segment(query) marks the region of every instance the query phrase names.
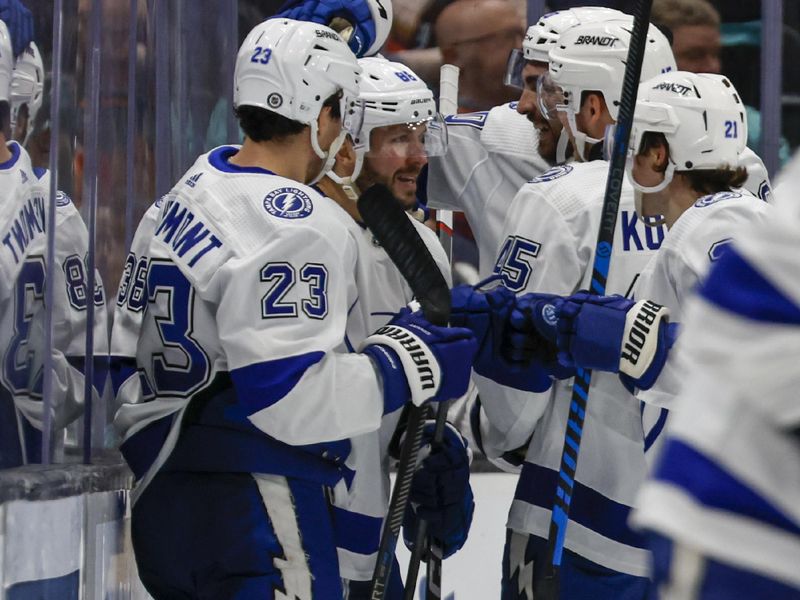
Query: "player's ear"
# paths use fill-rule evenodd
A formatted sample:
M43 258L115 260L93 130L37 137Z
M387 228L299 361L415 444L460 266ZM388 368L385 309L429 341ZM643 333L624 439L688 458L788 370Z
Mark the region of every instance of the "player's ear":
M336 156L336 171L345 174L352 173L355 166L356 154L350 137L348 136L337 153Z

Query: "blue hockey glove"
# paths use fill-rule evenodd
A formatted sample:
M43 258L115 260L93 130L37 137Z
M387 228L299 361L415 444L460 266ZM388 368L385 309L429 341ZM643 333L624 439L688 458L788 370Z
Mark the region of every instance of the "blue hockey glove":
M510 361L525 363L532 360L538 360L551 376L558 379L565 379L575 375L574 367L560 364L558 360L558 350L556 344L558 310L564 299L553 294L528 293L517 297L509 318L509 333L507 337L509 346L507 353Z
M633 301L620 296L598 296L582 291L565 299L557 310L559 359L562 364L618 373L629 388L631 384L641 389L647 389L653 385L665 363L676 336L676 327L668 322L669 310L648 300Z
M404 307L386 326L382 327L363 341L359 350L372 358L382 374L384 391L384 415L404 406L410 397L412 403L418 406L429 400L448 400L462 396L467 390L473 361L476 351L476 342L471 330L463 328L435 326L428 322L420 312L413 312Z
M428 533L442 544L443 557L447 558L462 547L467 538L474 510L474 501L469 479L469 470L471 454L466 441L451 424L446 423L442 445L432 450L431 445L436 421L426 421L424 428L420 456L425 456L412 480L408 505L404 516L403 533L406 546L413 551L417 526L420 518L428 522Z
M485 292L477 289L482 283L477 286L461 285L452 289L452 295L451 324L470 329L474 334L478 344L478 351L473 368L479 374L503 385L527 391L539 392L546 391L551 386L551 379L541 363L535 360L525 363L521 361L510 362L506 353L510 347L507 337L509 331L508 322L515 300L514 294L502 285Z
M14 56L19 56L28 46L33 39L33 18L31 12L18 0L0 0L0 19L7 25L11 39Z
M334 25L334 29L339 30L332 21L337 18L344 19L353 27L349 39L345 32L341 31L351 50L359 58L377 53L386 41L392 24L392 9L391 0L288 0L276 16L317 23L329 26Z

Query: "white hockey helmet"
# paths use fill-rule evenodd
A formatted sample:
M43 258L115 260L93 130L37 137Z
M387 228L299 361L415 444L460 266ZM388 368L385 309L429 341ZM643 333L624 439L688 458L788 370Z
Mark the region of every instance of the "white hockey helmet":
M258 25L248 34L237 55L234 77L234 107L255 106L280 114L289 119L309 125L311 129L311 143L316 154L324 160L328 155L318 145L317 119L326 99L341 89L346 97L358 94L360 68L354 54L340 36L331 29L322 25L282 18L268 19ZM342 113L346 112L343 99Z
M13 67L14 69L14 56L9 32L5 23L0 20L0 101L10 101L10 95Z
M339 178L334 173L332 179L343 185L351 185L360 175L364 157L371 149L371 133L376 128L397 125L407 125L413 132L424 125L424 152L426 156L440 156L445 154L447 147L447 131L442 117L438 111L433 93L411 69L400 63L390 61L380 56L358 59L362 70L360 89L357 102L347 104L355 107L345 115L345 128L351 133L356 156L356 162L353 174L348 178Z
M630 136L627 170L629 179L635 188L645 193L657 192L665 188L672 179L674 172L738 167L745 147L748 133L745 108L737 91L725 76L714 74L699 74L677 71L657 76L640 85ZM643 137L646 132L658 132L664 135L669 146L669 160L663 182L656 186L646 187L635 182L631 173L633 158L640 150Z
M549 73L539 78L539 94L538 99L542 113L548 118L555 118L554 109L565 112L576 142L579 155L583 157L585 142L598 143L599 139L590 137L579 131L575 122L575 116L579 111L583 92L594 91L602 93L612 119L617 120L621 98L621 90L631 37L633 18L626 15L623 19L598 23L581 24L566 31L550 51ZM640 81L645 81L659 74L676 70L676 64L668 39L658 28L651 24L648 30L641 72Z
M11 117L12 130L16 123L21 105L28 104L28 121L31 125L43 103L44 71L42 58L36 43L32 41L29 45L17 59L13 70L10 89Z
M507 65L507 69L504 84L523 90L522 71L526 62L532 61L544 63L548 63L549 50L555 46L563 33L573 27L588 23L595 23L624 18L626 13L606 7L593 7L577 7L545 14L534 24L529 26L522 43L522 48L512 50Z
M562 34L573 27L584 24L601 23L606 21L624 19L626 15L620 11L605 7L577 7L566 10L551 12L541 17L538 22L530 26L523 41L523 53L526 60L537 61L547 63L549 59L549 51L556 46Z

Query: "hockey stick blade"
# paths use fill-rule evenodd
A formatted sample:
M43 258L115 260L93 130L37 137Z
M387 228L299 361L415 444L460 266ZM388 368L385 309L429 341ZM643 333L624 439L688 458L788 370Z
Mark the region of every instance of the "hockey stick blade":
M634 22L623 81L613 152L610 164L593 264L590 290L594 294L604 294L610 265L626 157L645 49L652 0L638 0L634 9ZM551 514L544 578L537 582L534 597L546 600L559 600L559 572L569 518L569 514L586 412L592 373L588 370L578 369L574 381L566 430L562 451L557 487Z
M449 287L437 265L403 208L388 188L380 184L376 184L366 190L357 201L358 210L364 222L408 283L415 297L419 301L426 319L436 325L445 326L449 319L451 303Z

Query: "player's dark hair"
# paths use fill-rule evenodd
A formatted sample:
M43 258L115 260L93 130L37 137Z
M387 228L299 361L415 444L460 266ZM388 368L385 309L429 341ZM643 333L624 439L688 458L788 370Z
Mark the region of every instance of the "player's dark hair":
M235 113L239 121L242 130L248 138L256 142L269 141L280 141L288 137L301 133L308 126L304 124L263 108L244 105L235 109ZM322 106L331 108L331 116L335 119L341 119L340 103L341 91L337 91L326 99Z
M747 171L745 167L738 166L734 167L725 167L714 169L704 169L684 171L679 170L675 171L686 177L692 189L699 194L708 195L724 191L731 191L735 188L740 188L747 179ZM638 151L639 155L646 154L649 150L659 147L663 147L668 150L669 145L663 133L657 132L645 132L642 137L641 145ZM656 170L660 172L666 172L666 161L665 164Z
M10 120L10 103L7 101L0 101L0 130L6 135L7 141L11 139Z

